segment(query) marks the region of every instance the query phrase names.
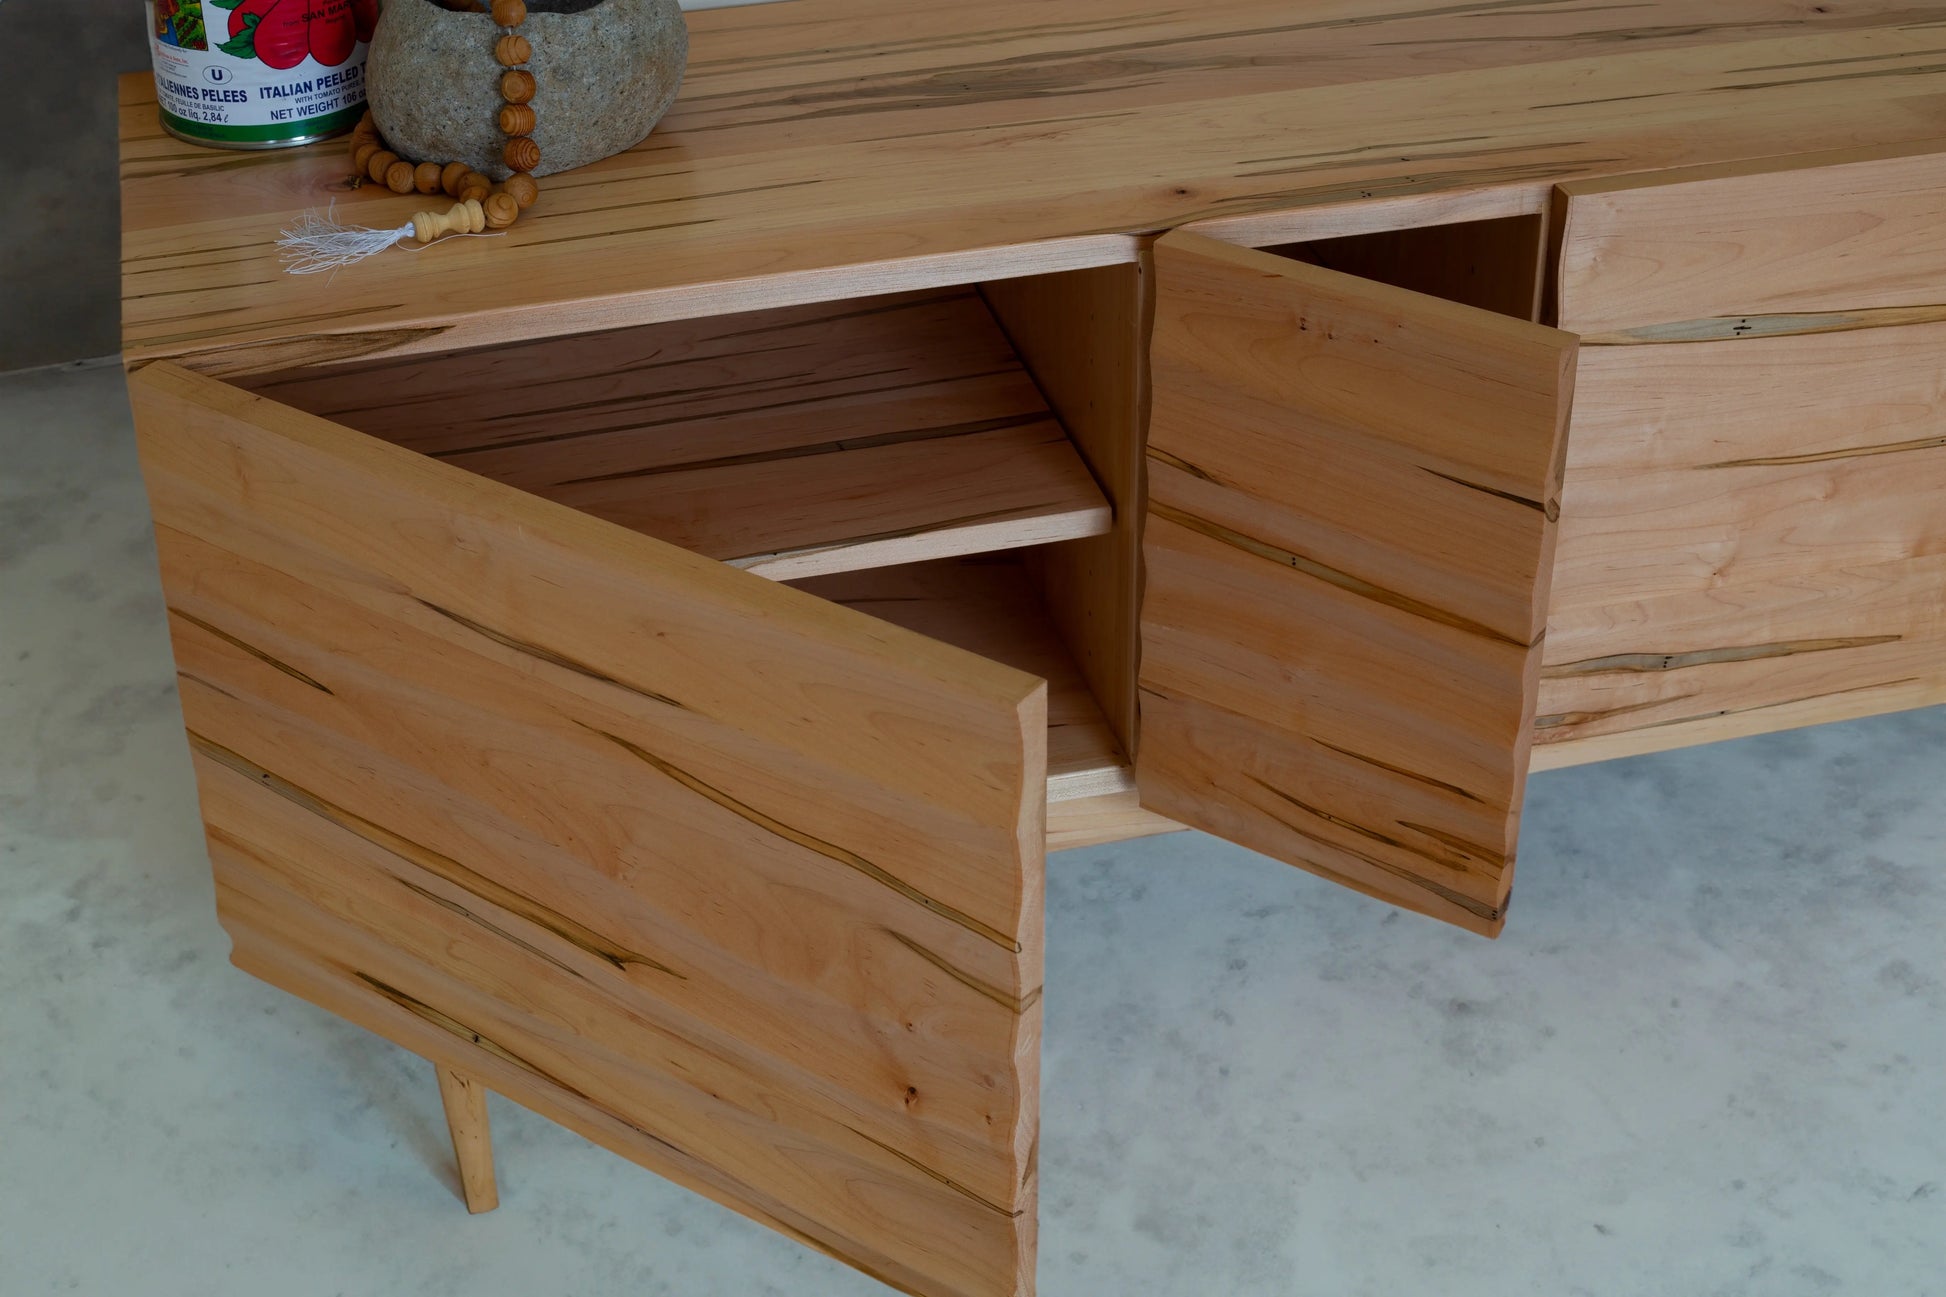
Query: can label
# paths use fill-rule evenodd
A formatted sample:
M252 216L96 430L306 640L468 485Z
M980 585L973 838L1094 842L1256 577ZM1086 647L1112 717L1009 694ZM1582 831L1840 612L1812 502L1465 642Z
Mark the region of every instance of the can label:
M378 10L377 0L147 0L158 99L165 123L180 135L219 144L264 146L316 137L353 126L365 103L364 61Z

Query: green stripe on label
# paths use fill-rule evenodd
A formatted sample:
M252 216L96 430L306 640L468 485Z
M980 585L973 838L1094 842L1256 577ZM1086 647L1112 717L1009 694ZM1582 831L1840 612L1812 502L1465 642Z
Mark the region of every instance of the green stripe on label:
M349 107L322 117L256 126L240 126L195 122L161 110L160 114L165 124L182 135L218 143L272 143L285 140L303 139L345 130L355 125L366 108L362 101Z

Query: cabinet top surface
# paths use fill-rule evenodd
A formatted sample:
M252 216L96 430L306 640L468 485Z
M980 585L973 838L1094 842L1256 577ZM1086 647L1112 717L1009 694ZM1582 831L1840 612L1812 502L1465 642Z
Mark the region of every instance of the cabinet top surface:
M120 82L125 351L131 364L170 356L215 373L446 349L731 310L1130 260L1145 236L1193 222L1241 236L1272 212L1283 237L1539 210L1552 184L1585 177L1946 137L1946 0L1380 0L1085 0L1059 5L1043 0L791 0L690 14L690 69L675 108L651 137L625 155L544 181L541 200L508 235L385 254L332 275L284 275L274 239L294 217L335 203L340 219L391 229L428 200L350 187L343 141L258 155L201 149L162 133L147 72Z

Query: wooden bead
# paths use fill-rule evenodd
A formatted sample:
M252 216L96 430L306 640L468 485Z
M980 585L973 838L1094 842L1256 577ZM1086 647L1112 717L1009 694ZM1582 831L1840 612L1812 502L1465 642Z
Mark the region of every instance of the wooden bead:
M500 26L509 28L518 26L527 18L527 7L523 0L493 0L491 11L495 23Z
M386 175L392 164L400 161L398 155L388 150L379 149L370 156L366 168L366 174L374 183L385 183Z
M365 173L374 155L381 151L382 146L375 141L365 141L356 145L353 152L353 163L356 170L361 173Z
M503 150L503 157L509 169L519 172L532 172L541 162L541 152L539 146L531 137L522 136L508 139Z
M515 69L504 73L500 85L503 99L512 104L526 104L534 99L537 87L535 78L529 71Z
M496 59L504 66L511 67L528 62L532 54L531 46L526 38L517 34L507 34L499 38L495 48Z
M383 178L385 184L391 191L401 194L413 192L415 187L416 169L413 163L401 159L395 161L387 168Z
M500 110L499 119L500 130L504 135L515 136L531 134L537 123L537 116L533 106L525 104L507 104Z
M469 171L460 183L458 196L462 202L470 201L479 202L488 196L492 188L492 181L481 173Z
M459 188L465 176L471 172L470 166L465 162L455 161L447 163L441 173L440 187L447 195L457 198L459 194Z
M414 172L414 186L419 193L431 194L441 191L442 169L439 164L431 162L420 163Z
M379 136L375 123L370 113L367 113L353 129L350 138L354 147L365 142L378 142Z
M492 229L504 229L514 224L520 214L520 205L510 193L500 192L489 195L482 205L487 226Z
M504 182L503 191L515 199L519 208L523 210L532 206L538 197L539 188L533 177L524 173L515 173Z

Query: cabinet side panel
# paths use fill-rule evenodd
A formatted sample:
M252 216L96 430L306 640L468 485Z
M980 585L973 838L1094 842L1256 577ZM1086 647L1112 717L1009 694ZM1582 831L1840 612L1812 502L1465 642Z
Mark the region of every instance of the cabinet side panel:
M1132 755L1136 739L1137 612L1143 487L1141 449L1148 390L1148 337L1153 279L1152 258L1146 253L1134 264L992 282L981 289L1018 353L1089 466L1114 512L1109 533L1050 548L1043 554L1042 571L1049 611L1123 748Z

